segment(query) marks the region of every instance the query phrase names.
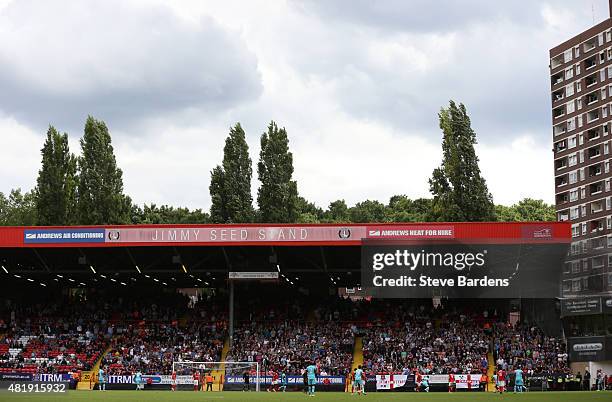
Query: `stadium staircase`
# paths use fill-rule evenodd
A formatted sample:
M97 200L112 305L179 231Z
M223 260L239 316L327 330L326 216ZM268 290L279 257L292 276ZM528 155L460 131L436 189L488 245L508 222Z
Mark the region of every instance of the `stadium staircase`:
M354 369L363 364L364 359L363 358L363 338L360 336L355 337L352 363L351 370L349 374L346 379L346 383L345 390L347 392L351 392L350 385L351 385L350 380L350 373L352 373Z
M494 359L493 354L492 352L488 352L487 355L488 360L487 377L488 377L487 390L489 392L495 392L495 387L492 381L493 381L493 377L495 373L495 363Z
M213 385L213 391L222 391L223 387L225 372L225 364L221 363L217 370L213 370L211 373L215 381ZM229 338L226 338L224 344L222 351L221 360L222 362L226 361L227 356L229 352L230 346Z
M81 372L81 377L77 385L77 390L88 390L88 391L92 390L96 382L96 374L94 374L98 372L101 362L105 355L111 351L111 346L109 346L100 356L95 363L90 371L85 371Z

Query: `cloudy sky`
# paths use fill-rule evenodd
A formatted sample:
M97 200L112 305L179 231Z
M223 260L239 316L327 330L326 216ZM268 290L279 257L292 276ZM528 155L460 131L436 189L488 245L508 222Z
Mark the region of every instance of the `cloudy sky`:
M138 203L160 203L209 209L208 189L210 170L221 161L223 142L231 125L242 122L255 164L259 154L259 137L271 119L288 129L300 194L322 206L342 197L350 204L368 198L386 202L391 195L428 196L427 179L441 157L437 112L450 98L466 104L479 139L481 168L497 203L510 204L527 196L553 202L552 160L549 97L548 49L608 17L607 0L527 0L500 2L487 0L346 0L184 1L142 0L68 1L0 0L0 161L0 192L19 187L28 190L35 184L43 138L49 124L70 134L72 149L76 152L87 114L106 121L112 134L119 166L123 169L126 192Z

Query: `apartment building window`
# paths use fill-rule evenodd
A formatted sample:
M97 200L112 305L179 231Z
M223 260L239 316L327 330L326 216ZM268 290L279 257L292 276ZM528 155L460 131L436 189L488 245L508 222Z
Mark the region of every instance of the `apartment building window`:
M606 210L610 210L612 207L612 197L607 197L606 200Z
M605 88L602 88L600 92L601 92L601 98L602 100L606 99L606 94L607 92Z
M610 191L610 179L606 179L605 182L605 191Z
M607 281L608 287L612 287L612 273L608 273L607 277Z
M609 173L610 167L610 163L611 162L607 161L605 162L604 163L604 173Z
M580 181L586 180L585 179L585 170L584 168L580 168L579 170L580 174Z
M610 248L612 247L612 236L608 236L607 239L607 247Z
M570 202L574 202L574 201L578 200L578 190L574 189L569 192L569 200Z
M606 124L602 126L604 127L603 128L604 136L607 136L609 132L609 127L607 123Z
M563 292L570 292L571 288L571 281L563 281Z
M576 75L580 75L581 71L581 67L579 63L575 65L576 73Z
M612 218L611 216L607 216L609 217L606 217L606 225L607 229L611 229L612 227Z
M576 83L576 92L580 92L581 90L581 82L579 81L577 82Z
M573 219L577 219L579 216L579 211L578 207L573 207L571 208L570 209L570 219L575 220Z
M578 180L578 173L577 171L573 171L568 174L568 180L569 184L573 184L577 182Z
M605 62L605 51L604 53L603 51L599 53L599 62L601 63Z
M575 102L572 100L566 104L566 114L569 114L574 112L575 110ZM604 91L605 93L605 90Z
M598 34L598 44L599 46L603 45L604 41L604 34L603 32Z
M583 119L582 115L578 115L580 116L577 116L577 121L579 129L581 126L582 128L583 123ZM568 125L568 132L569 130L569 126L571 125Z
M579 145L583 145L584 141L584 135L581 133L579 136Z
M578 225L574 226L572 226L572 237L578 237L580 234L580 229Z
M604 118L608 116L608 107L606 106L602 108L602 117Z
M574 275L575 274L580 272L580 263L578 262L572 262L571 264L572 266L571 271Z
M604 155L607 155L609 152L609 142L605 142L607 143L604 143Z
M576 101L578 111L579 110L583 109L582 108L582 99L577 99Z
M587 224L586 222L582 222L581 225L581 232L583 235L587 233Z
M568 156L568 166L573 166L577 164L577 155L575 154Z
M564 274L568 274L571 273L571 268L573 263L565 263L563 268L563 272Z
M577 141L576 136L573 136L568 138L568 149L570 149L576 147L577 144L576 143Z
M588 112L587 113L587 123L591 123L591 122L596 120L599 119L599 111L600 110L596 109ZM569 130L569 123L568 125L568 132Z
M600 70L600 82L601 82L605 81L606 77L605 73L605 69L601 69L603 70Z
M570 67L565 70L565 80L567 80L573 78L573 67Z
M581 290L581 286L580 288L581 283L580 279L576 280L572 280L572 290L573 292L577 292Z
M584 150L580 150L582 151L579 151L578 156L579 154L579 163L583 163L584 161Z
M565 62L568 62L572 60L572 51L573 50L569 49L565 51L563 57Z
M587 198L586 197L586 187L581 187L580 191L581 195L581 199Z
M612 39L612 33L611 31L607 31L606 34L606 42L610 42Z
M607 74L608 78L612 78L612 66L608 66L607 68L608 72Z
M584 204L582 205L581 206L581 214L583 217L587 215L587 209L585 204Z

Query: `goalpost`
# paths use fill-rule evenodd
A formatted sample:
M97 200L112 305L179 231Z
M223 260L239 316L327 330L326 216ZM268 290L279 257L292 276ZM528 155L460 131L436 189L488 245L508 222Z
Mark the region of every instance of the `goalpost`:
M177 374L177 379L181 376L192 376L195 371L200 372L201 378L200 383L205 387L204 378L206 373L210 373L214 375L218 375L222 378L215 378L223 384L228 376L238 380L240 384L243 384L243 376L247 371L249 375L249 384L255 384L255 391L259 392L261 379L260 372L260 364L257 362L243 362L227 361L219 362L179 361L172 362L172 370Z

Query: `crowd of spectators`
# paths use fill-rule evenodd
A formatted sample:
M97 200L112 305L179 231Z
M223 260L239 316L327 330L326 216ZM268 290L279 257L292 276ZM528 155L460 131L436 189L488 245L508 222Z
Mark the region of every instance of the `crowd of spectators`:
M111 350L103 357L102 364L109 374L122 374L140 372L144 374L167 374L172 372L172 362L177 361L194 361L205 362L220 361L224 342L227 335L225 326L207 322L194 321L182 327L176 320L170 323L163 321L154 323L147 323L143 322L125 326L117 325L116 334L112 341Z
M258 362L263 371L282 371L290 375L299 375L308 363L317 361L322 375L347 375L351 369L355 336L363 336L364 367L367 373L420 371L427 374L480 373L488 367L487 352L493 350L496 364L509 371L521 366L527 373L568 372L568 357L563 339L546 336L538 327L521 324L508 325L506 312L484 310L480 304L458 303L448 306L439 303L432 306L431 301L355 301L339 298L319 299L314 303L307 298L286 298L273 302L244 297L244 303L237 302L234 338L226 360L238 362ZM0 307L0 369L25 369L41 373L57 373L91 369L96 360L108 349L101 362L109 374L127 374L139 371L145 374L169 374L175 361L219 362L228 333L228 318L226 301L214 297L194 298L173 291L158 298L152 295L102 294L84 292L70 297L29 303L16 303L5 299Z
M433 374L464 373L480 373L488 366L487 355L492 332L483 326L481 316L460 312L450 312L439 309L426 309L421 306L404 306L398 305L392 310L386 322L376 321L365 328L363 342L364 364L368 372L405 372L418 368L422 373Z
M510 325L506 323L498 323L494 326L495 334L493 347L496 364L506 370L513 370L520 366L525 371L531 373L539 373L554 372L565 373L569 372L568 356L564 339L546 336L537 326L521 325Z
M345 325L334 322L308 322L289 320L281 323L251 322L240 326L234 333L233 345L228 357L228 361L259 362L263 371L283 371L287 374L300 375L302 370L311 362L318 362L321 375L346 375L350 369L354 342L354 334L350 328Z
M0 313L0 330L4 334L0 343L0 368L8 368L37 373L66 373L74 371L90 369L103 351L112 335L112 330L109 321L110 311L95 303L71 303L60 299L53 302L24 304L19 304L9 300L4 300Z

